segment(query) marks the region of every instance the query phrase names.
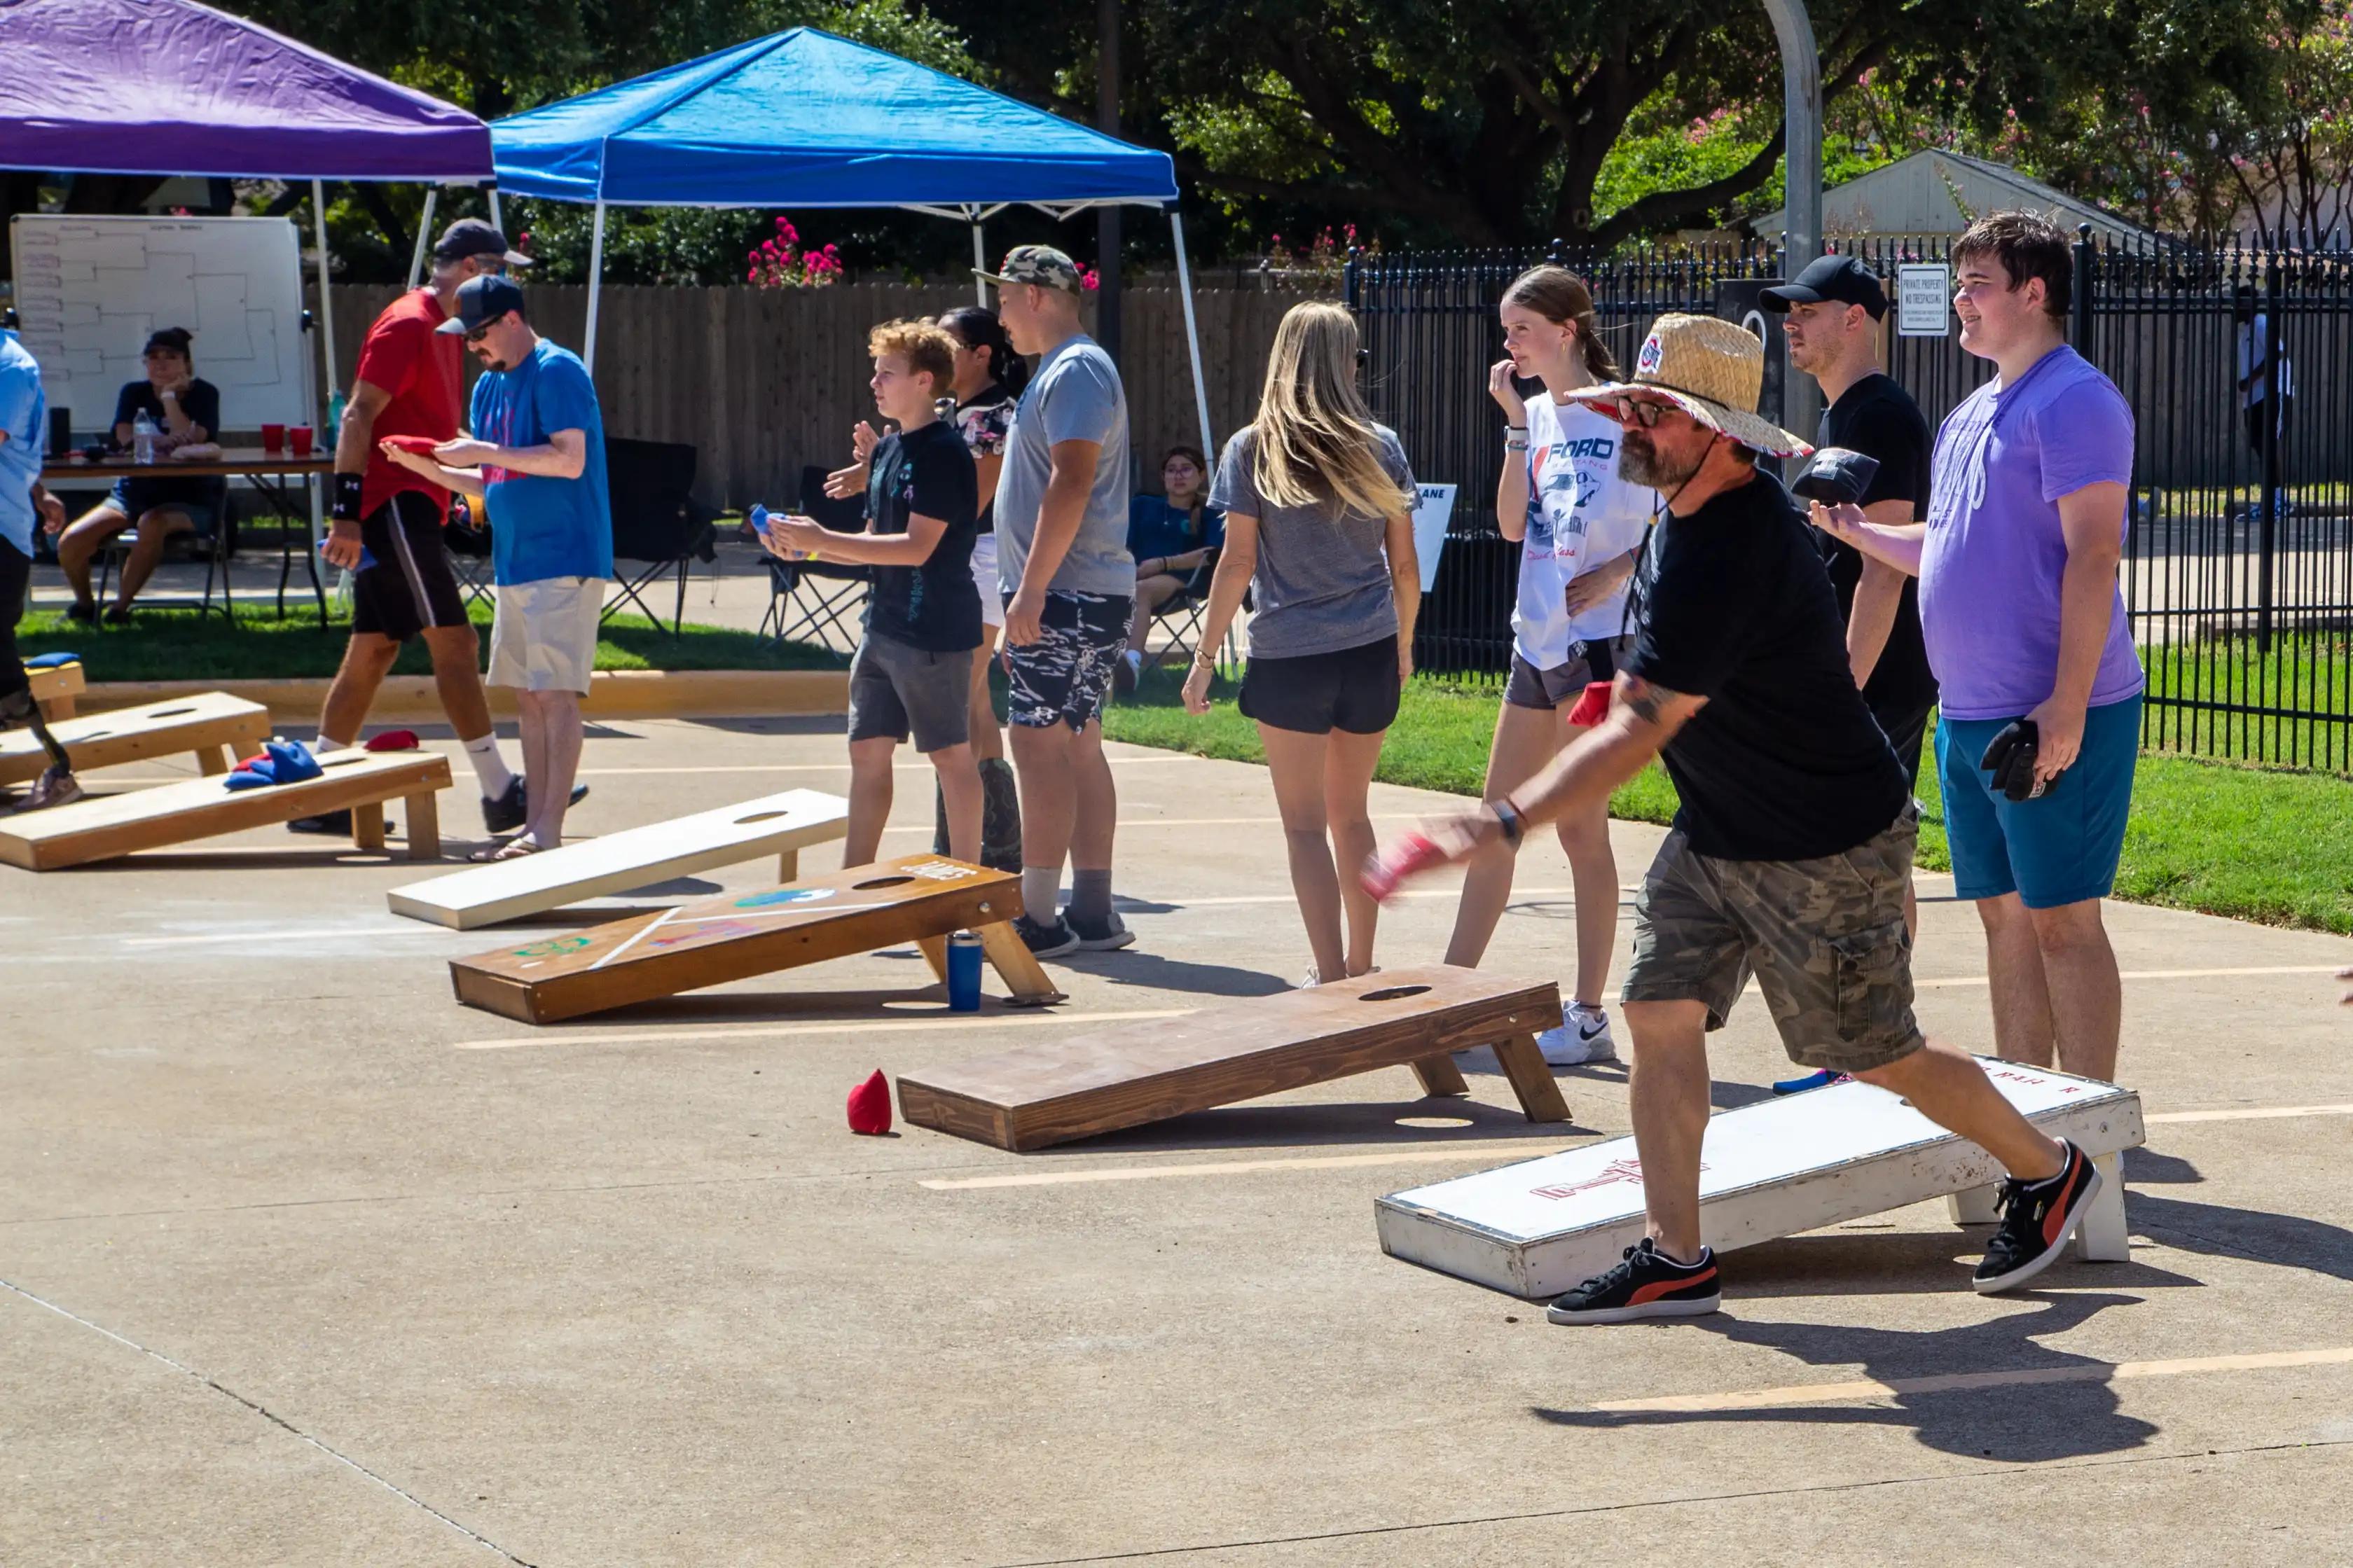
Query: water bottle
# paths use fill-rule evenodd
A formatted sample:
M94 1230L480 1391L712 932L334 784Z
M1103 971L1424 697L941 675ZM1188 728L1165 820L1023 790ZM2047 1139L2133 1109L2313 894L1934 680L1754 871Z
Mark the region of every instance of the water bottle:
M138 415L133 426L132 437L133 461L140 465L151 465L156 460L156 449L159 427L142 408Z
M980 1008L983 949L979 936L968 930L952 933L947 942L946 988L950 1011L965 1013L977 1012Z

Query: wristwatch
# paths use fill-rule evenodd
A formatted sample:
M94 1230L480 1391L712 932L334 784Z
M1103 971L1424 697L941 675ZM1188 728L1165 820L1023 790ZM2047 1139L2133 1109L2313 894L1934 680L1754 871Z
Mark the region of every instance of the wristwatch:
M1489 808L1496 817L1504 842L1507 847L1517 847L1525 836L1525 817L1506 797L1489 803Z

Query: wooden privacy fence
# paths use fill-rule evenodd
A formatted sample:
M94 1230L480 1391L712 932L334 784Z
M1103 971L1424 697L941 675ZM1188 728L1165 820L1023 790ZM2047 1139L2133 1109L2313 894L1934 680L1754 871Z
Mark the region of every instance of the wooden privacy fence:
M974 300L969 286L860 283L809 289L764 289L748 287L607 287L600 301L596 380L607 431L610 436L693 444L701 450L697 494L728 508L795 501L803 464L836 467L849 459L849 434L858 419L873 417L866 335L875 322L910 315L934 316ZM1179 294L1172 288L1141 287L1125 292L1124 367L1138 488L1157 489L1158 460L1170 445L1200 441ZM1253 414L1274 327L1299 294L1212 289L1196 297L1213 436L1221 442ZM348 389L365 328L399 290L391 287L340 285L332 289L339 384ZM586 289L527 285L534 324L542 333L577 352L586 319Z

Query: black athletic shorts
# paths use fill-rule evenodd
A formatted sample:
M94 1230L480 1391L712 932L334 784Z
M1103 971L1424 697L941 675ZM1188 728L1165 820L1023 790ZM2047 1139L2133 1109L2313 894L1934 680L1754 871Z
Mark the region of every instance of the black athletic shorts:
M1934 708L1933 703L1898 712L1873 710L1905 768L1915 795L1922 764L1926 727Z
M1317 735L1336 730L1361 735L1385 731L1395 721L1400 704L1397 637L1394 633L1376 642L1324 653L1285 658L1251 658L1248 663L1237 706L1243 714L1271 728Z
M402 491L362 521L362 539L372 562L353 575L353 632L375 634L405 643L429 626L456 626L469 624L465 605L442 539L443 516L431 499L417 491Z
M16 630L26 603L32 560L6 539L0 539L0 698L29 688L30 681L20 658L16 639Z

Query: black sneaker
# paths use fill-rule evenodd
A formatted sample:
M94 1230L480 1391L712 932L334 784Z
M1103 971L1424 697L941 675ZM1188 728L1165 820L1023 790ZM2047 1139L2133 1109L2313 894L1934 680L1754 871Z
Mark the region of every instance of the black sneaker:
M1697 1263L1679 1264L1658 1251L1652 1239L1648 1237L1624 1251L1620 1264L1556 1299L1546 1312L1549 1322L1569 1324L1603 1324L1662 1318L1700 1316L1718 1311L1721 1302L1719 1274L1712 1249L1703 1248Z
M528 818L527 780L516 774L503 795L496 799L482 796L482 811L486 830L493 836L512 832L522 827ZM589 794L589 785L575 784L568 804L575 805Z
M76 601L68 605L64 613L69 619L79 623L93 625L98 623L100 616L99 607L93 603Z
M2004 1183L1999 1205L2003 1215L1974 1275L1972 1286L1979 1293L1997 1293L2017 1289L2056 1260L2100 1191L2104 1178L2083 1151L2066 1142L2067 1163L2054 1177L2031 1184L2013 1179Z
M1113 911L1095 921L1064 910L1063 921L1077 936L1079 948L1088 951L1113 951L1129 946L1136 938Z
M1034 958L1042 959L1060 957L1079 950L1082 945L1081 939L1067 921L1059 919L1050 926L1041 924L1024 914L1014 921L1016 931Z
M289 831L296 833L349 837L353 830L351 812L346 809L291 820L287 825Z

